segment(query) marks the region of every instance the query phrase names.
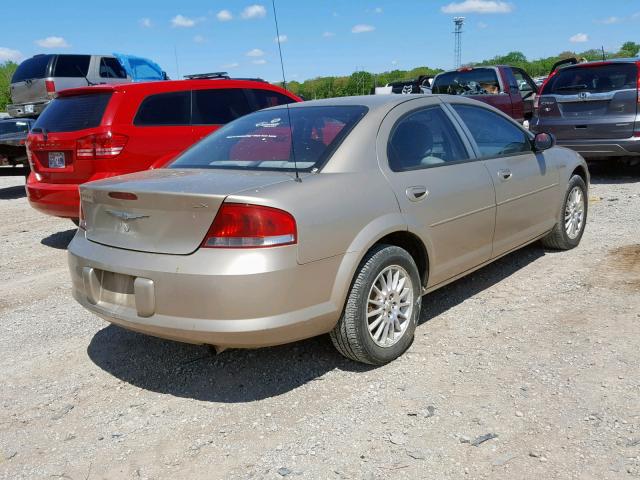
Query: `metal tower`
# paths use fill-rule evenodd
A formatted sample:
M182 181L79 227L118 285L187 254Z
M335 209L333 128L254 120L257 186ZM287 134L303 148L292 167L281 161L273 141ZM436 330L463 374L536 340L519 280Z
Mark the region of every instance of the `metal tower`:
M455 28L453 33L455 38L454 57L454 62L455 68L459 68L462 63L461 59L462 55L462 36L463 30L462 30L465 19L465 17L456 17L453 19Z

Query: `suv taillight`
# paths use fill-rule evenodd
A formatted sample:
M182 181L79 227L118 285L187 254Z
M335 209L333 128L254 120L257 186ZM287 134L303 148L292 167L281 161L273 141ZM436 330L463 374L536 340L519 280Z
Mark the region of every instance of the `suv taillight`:
M285 211L274 208L256 205L231 203L223 203L203 241L201 247L206 248L256 248L280 246L293 244L297 242L296 222L292 215Z
M46 91L49 97L51 98L55 97L56 92L55 83L53 80L45 80L45 85Z
M76 142L76 157L80 159L107 159L116 157L121 153L127 143L128 137L120 134L114 134L110 132L95 134L80 138Z

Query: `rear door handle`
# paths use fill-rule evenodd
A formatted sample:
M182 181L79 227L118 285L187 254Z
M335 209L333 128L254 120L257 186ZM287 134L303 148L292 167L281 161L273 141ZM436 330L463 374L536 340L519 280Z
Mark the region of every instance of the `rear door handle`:
M429 193L428 189L424 186L413 186L407 188L405 192L410 201L416 202L422 200L427 197Z
M497 172L500 179L505 181L510 179L512 178L512 174L511 170L507 169L502 169Z

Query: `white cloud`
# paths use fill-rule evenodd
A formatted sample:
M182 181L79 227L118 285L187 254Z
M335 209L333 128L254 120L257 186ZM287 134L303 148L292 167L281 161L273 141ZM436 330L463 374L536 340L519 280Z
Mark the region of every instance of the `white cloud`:
M391 63L391 65L396 66L398 65L398 61L396 60L392 60Z
M633 19L639 19L640 17L640 12L637 12L631 15L632 20Z
M375 27L371 25L363 24L358 24L353 27L351 31L356 34L362 33L371 32L375 30Z
M492 14L497 13L501 14L513 12L513 6L509 3L497 0L466 0L456 3L451 3L442 7L441 12L449 14L475 13L482 14Z
M225 9L220 11L216 14L217 19L222 22L224 22L229 21L233 19L233 15L230 11Z
M579 33L569 38L569 41L573 43L583 43L588 41L589 39L588 35L584 33Z
M189 28L195 26L196 20L186 17L180 14L171 19L172 28Z
M223 70L224 69L233 69L238 67L241 65L237 62L233 62L228 64L222 65Z
M4 47L0 47L0 62L12 61L16 62L22 59L22 54L20 51Z
M622 22L623 20L622 18L614 16L612 16L599 20L595 22L607 25L616 24Z
M478 26L479 29L484 29L488 28L489 25L486 23L482 22L478 22L477 26Z
M330 38L335 36L336 34L334 32L326 31L321 35L325 38Z
M374 13L378 14L382 14L383 13L383 9L381 7L377 7L374 9Z
M275 44L276 42L277 44L279 39L280 43L286 43L288 40L288 36L283 34L279 35L281 36L275 38L274 40Z
M63 37L54 36L50 36L43 39L37 40L35 43L39 46L45 48L67 48L71 46L66 41Z
M152 22L150 18L145 18L147 17L140 19L139 22L140 26L146 28L151 28L152 26Z
M263 65L267 63L268 62L264 59L259 59L252 61L253 64L258 65Z
M248 19L261 18L266 16L266 9L263 5L254 4L256 5L251 5L247 7L242 11L241 16L244 19Z
M264 55L264 51L260 49L256 48L251 50L246 53L246 56L251 57L260 57Z
M193 37L193 41L196 43L201 44L206 42L206 38L204 36L200 35L197 35Z

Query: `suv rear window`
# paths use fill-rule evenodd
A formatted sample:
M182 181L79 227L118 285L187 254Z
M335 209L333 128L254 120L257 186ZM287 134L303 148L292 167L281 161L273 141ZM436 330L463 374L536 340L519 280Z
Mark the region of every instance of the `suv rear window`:
M638 74L638 67L632 63L612 63L608 64L589 66L584 66L572 68L568 67L560 70L556 75L551 78L545 87L543 94L575 94L581 92L598 93L637 88Z
M437 94L462 95L477 95L496 94L500 93L500 86L496 72L493 68L475 68L470 70L446 72L437 76L432 87L432 93Z
M325 107L281 108L256 112L242 117L218 130L180 156L171 164L170 168L197 168L255 170L278 170L293 171L296 167L303 172L322 166L344 138L366 113L368 109L363 106L327 106ZM293 126L290 128L289 115Z
M36 122L33 126L33 129L42 129L48 132L67 132L96 127L100 125L103 115L111 97L112 93L101 93L97 94L82 95L58 98L52 101L38 118Z
M88 55L58 55L53 68L53 77L83 77L87 76L91 57Z
M16 70L12 78L12 83L16 83L31 79L38 79L48 77L48 65L53 55L39 55L34 57L33 57L26 60L21 63Z
M151 95L144 99L134 119L134 125L141 126L178 126L190 124L191 110L191 91L183 91Z

